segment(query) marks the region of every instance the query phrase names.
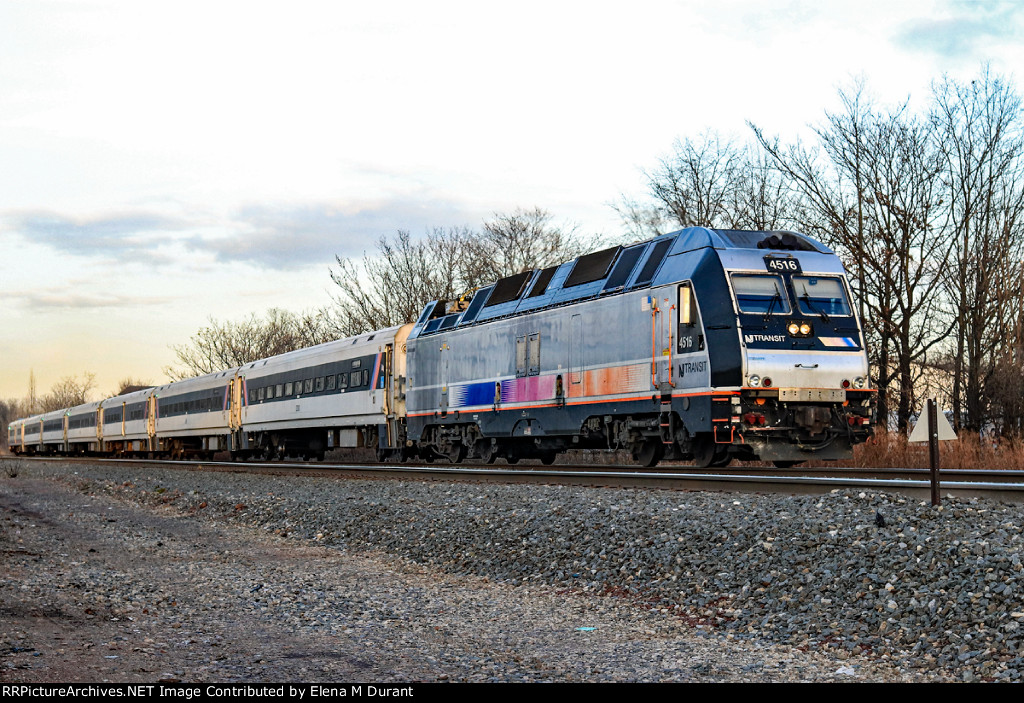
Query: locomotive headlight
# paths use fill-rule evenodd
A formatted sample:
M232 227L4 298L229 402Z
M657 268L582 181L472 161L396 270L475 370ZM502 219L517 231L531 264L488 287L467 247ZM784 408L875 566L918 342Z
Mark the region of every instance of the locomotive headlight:
M795 322L791 322L788 326L788 331L791 336L796 336L800 331L800 326Z
M748 377L748 382L749 386L755 387L759 386L761 381L760 376L756 374L753 374Z
M861 389L865 387L866 383L866 379L863 377L856 377L853 383L855 389Z
M799 331L802 336L809 336L811 333L811 328L810 324L805 322L800 325Z

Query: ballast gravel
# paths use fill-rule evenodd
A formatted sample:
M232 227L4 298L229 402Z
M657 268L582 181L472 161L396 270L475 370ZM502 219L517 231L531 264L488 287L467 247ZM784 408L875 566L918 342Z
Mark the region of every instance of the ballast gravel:
M17 478L0 477L0 549L12 578L0 584L1 612L20 622L45 608L110 628L152 660L140 673L101 659L93 680L183 680L627 681L962 680L1019 681L1024 673L1024 573L1021 505L946 498L941 509L897 494L841 490L820 497L305 477L151 468L24 463ZM46 680L43 647L30 628L0 633L0 681ZM108 559L97 569L89 552L69 553L92 543ZM45 544L47 539L81 540L73 548ZM61 524L79 533L59 539Z

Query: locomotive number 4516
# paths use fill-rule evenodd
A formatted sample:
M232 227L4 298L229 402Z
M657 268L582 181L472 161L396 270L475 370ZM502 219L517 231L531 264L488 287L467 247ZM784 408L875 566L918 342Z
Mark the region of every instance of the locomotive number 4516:
M789 273L800 273L802 270L798 259L794 258L778 258L770 256L765 256L764 259L767 269L771 271Z

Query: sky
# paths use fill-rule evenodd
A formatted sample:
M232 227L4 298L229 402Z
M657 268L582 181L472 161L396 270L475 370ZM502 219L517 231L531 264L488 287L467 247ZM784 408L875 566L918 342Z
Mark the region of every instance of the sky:
M614 236L622 229L611 202L645 193L643 172L669 153L674 142L712 130L746 141L749 121L784 140L796 138L838 106L838 91L861 76L878 102L926 106L930 83L945 74L967 81L985 65L1019 82L1024 60L1024 2L954 2L947 0L684 1L584 2L433 2L259 1L0 0L0 398L26 397L32 372L40 396L63 377L94 372L98 396L112 392L126 375L159 384L179 345L211 320L236 320L275 306L298 312L331 304L333 258L371 255L377 238L403 230L422 236L431 227L479 226L495 213L537 207L584 232Z

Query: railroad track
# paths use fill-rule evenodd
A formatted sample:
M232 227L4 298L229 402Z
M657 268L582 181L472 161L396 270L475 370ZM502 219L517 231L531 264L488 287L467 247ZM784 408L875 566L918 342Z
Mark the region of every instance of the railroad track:
M862 469L835 467L820 469L741 467L711 470L685 466L663 466L655 470L634 467L565 465L553 467L546 466L400 464L249 462L187 461L154 461L137 459L81 458L40 458L21 458L25 461L151 466L160 466L179 469L328 477L520 483L675 490L799 494L820 494L843 488L895 492L922 499L930 498L929 472L924 469ZM962 497L978 497L1011 502L1024 502L1024 472L1012 470L946 470L941 473L941 494Z

